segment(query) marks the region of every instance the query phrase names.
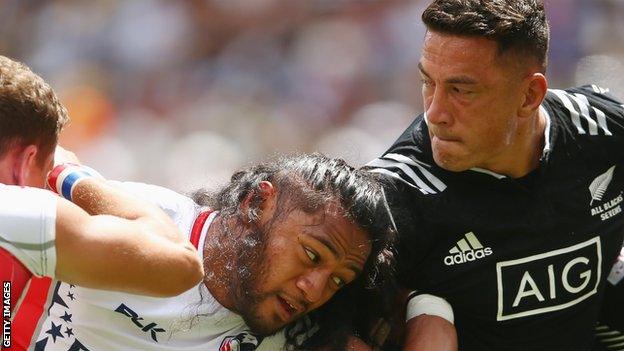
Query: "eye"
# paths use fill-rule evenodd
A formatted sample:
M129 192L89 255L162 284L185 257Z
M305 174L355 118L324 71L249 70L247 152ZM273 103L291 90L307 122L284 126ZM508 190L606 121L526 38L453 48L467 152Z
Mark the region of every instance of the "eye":
M428 87L429 87L433 86L433 82L431 80L423 78L421 78L421 83L422 81L423 86Z
M331 278L334 283L339 288L345 285L347 283L341 278L336 276L332 276Z
M310 261L314 263L318 263L319 261L319 255L311 249L307 247L304 247L304 250Z
M470 94L472 92L470 91L465 89L457 88L459 87L454 87L452 88L453 92L464 95Z

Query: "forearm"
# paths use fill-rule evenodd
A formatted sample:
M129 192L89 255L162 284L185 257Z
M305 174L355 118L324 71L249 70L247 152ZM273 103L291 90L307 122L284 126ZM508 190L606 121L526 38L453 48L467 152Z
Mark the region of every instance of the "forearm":
M195 249L169 217L159 208L97 177L91 176L88 169L73 166L61 165L54 169L48 179L51 188L73 202L60 201L57 210L57 246L58 258L56 273L60 280L93 288L116 290L158 296L168 296L182 292L198 283L203 276L203 266Z
M195 249L166 215L159 209L146 202L134 198L100 180L88 179L82 181L74 190L75 199L87 198L77 201L85 206L91 205L92 216L73 203L59 198L57 210L56 231L56 248L57 256L56 275L57 279L91 288L121 291L154 296L173 296L189 289L197 284L203 278L203 266ZM102 204L98 204L98 199L102 199ZM95 212L108 213L96 215Z
M147 202L135 197L102 178L96 171L85 166L80 166L75 155L57 146L58 159L68 159L74 162L56 165L48 175L47 183L50 189L74 203L91 215L111 215L131 220L142 220L154 223L160 228L153 233L176 243L185 241L186 238L181 235L172 221L163 211Z
M69 201L59 201L56 229L56 246L57 252L56 279L90 288L121 291L154 296L173 296L189 289L197 284L203 277L202 264L194 248L188 243L173 243L167 239L153 234L158 229L140 220L130 220L108 215L90 216Z

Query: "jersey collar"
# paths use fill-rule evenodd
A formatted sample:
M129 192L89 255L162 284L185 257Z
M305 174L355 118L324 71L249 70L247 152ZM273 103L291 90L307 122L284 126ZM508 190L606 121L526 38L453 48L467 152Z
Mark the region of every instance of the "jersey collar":
M203 249L205 242L207 231L218 212L211 209L205 209L197 216L195 220L192 228L190 237L190 241L194 246L197 250L199 254L201 259L203 260Z

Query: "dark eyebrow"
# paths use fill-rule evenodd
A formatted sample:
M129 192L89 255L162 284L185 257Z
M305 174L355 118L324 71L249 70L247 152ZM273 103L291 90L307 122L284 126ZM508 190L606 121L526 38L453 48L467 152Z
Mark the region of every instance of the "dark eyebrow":
M422 74L428 78L430 78L430 76L425 70L421 62L418 63L418 68Z
M445 81L446 84L477 84L476 80L470 77L464 75L460 75L460 76L448 78ZM431 79L430 75L427 73L422 65L419 61L418 66L418 67L421 73L428 78Z
M338 259L339 255L338 251L336 247L328 238L324 237L317 236L312 234L310 236L321 243L325 246L326 246L329 251L331 251L335 258ZM348 264L348 269L352 270L356 275L357 277L362 271L362 269L356 265L348 261L347 266Z

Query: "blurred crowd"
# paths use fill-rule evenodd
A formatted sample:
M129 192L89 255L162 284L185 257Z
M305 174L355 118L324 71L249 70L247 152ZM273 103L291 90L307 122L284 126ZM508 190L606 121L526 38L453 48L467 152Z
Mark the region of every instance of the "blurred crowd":
M72 122L60 141L109 178L146 181L186 191L202 186L219 186L237 167L279 153L322 151L360 166L381 153L423 108L417 66L424 30L419 17L427 1L383 0L194 0L182 1L160 0L58 0L54 1L0 0L0 53L26 63L54 87L69 110ZM608 87L619 97L624 97L624 0L546 0L552 30L549 73L550 86L560 88L593 82Z

